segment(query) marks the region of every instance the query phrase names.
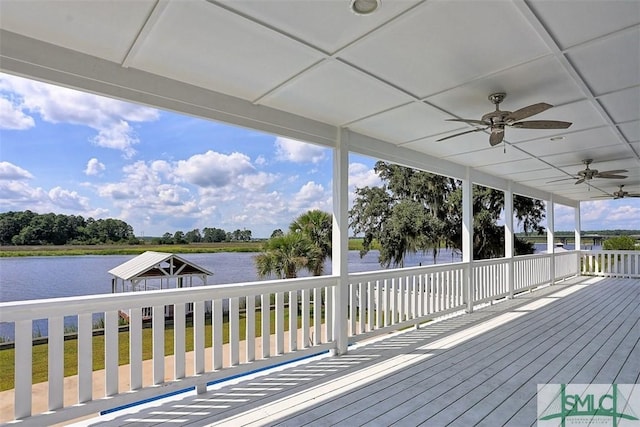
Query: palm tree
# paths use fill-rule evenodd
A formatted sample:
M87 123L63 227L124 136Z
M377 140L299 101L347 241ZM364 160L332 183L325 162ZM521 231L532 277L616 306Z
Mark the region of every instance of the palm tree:
M278 278L283 279L296 278L300 270L306 269L312 272L318 269L317 264L322 261L319 250L314 245L314 244L301 233L288 233L281 236L277 236L270 239L263 245L262 253L254 257L258 276L262 278L274 275Z
M307 237L319 251L321 259L316 263L314 268L310 270L314 276L318 276L322 275L324 268L324 263L327 258L331 256L332 230L332 215L326 212L319 210L311 210L297 217L290 225L290 231L294 233L299 233Z

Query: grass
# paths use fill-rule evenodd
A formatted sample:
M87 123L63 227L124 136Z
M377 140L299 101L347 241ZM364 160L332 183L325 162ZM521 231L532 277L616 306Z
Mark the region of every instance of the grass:
M15 349L10 349L0 350L0 391L14 389L15 367ZM47 381L48 377L48 344L33 345L32 358L32 384ZM77 375L77 363L78 359L77 340L73 339L64 342L64 376ZM93 336L93 370L104 369L104 336ZM129 364L129 332L119 332L119 365ZM148 360L152 358L152 328L142 329L143 351L143 360ZM174 328L167 326L165 330L165 356L174 355ZM193 351L193 327L188 325L185 330L186 351ZM205 326L205 347L212 347L212 328L210 319L207 319ZM261 336L261 312L257 309L255 323L256 338ZM246 318L242 313L239 320L240 337L241 341L246 333ZM228 322L225 317L222 328L223 343L229 343ZM275 333L275 310L271 309L270 316L271 335ZM288 331L288 310L284 310L284 323L285 331ZM298 326L300 327L302 317L298 317Z

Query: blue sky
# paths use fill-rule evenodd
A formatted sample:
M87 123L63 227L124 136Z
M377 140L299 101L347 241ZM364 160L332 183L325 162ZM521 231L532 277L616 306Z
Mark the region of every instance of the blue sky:
M254 237L268 237L275 228L286 229L293 218L310 209L331 210L331 150L310 144L146 107L7 75L0 75L0 211L30 210L40 213L53 212L97 218L119 218L132 225L136 235L156 236L179 230L186 232L196 228L216 227L231 231L245 228L251 230ZM582 229L640 228L640 199L582 202ZM376 185L380 182L372 170L375 159L352 155L350 159L350 193L357 187ZM573 209L556 207L555 230L573 229Z

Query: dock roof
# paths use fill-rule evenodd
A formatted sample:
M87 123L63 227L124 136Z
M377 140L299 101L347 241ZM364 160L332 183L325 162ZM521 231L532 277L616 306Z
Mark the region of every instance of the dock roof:
M110 270L109 273L114 276L123 280L134 280L140 278L163 278L196 275L212 275L213 273L172 253L164 253L152 251L147 251Z

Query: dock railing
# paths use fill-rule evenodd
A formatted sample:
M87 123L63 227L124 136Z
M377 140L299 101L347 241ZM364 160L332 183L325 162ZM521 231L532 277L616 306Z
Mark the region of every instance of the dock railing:
M560 254L541 254L477 261L348 274L347 292L334 292L340 284L340 276L328 276L141 292L0 303L0 321L13 323L15 330L15 391L14 418L22 420L21 425L39 425L57 423L155 397L192 388L204 393L207 383L335 349L337 332L346 329L351 342L411 326L454 312L472 311L475 305L490 303L577 274L595 255L568 251ZM48 325L48 413L32 414L33 321L46 318ZM78 381L72 404L64 404L64 318L72 315L77 319ZM104 395L94 395L93 350L93 316L96 312L104 316ZM143 362L143 325L142 312L144 307L152 307L151 362ZM122 340L128 340L129 354L126 367L127 390L120 385L119 351ZM165 337L174 341L171 372L165 372ZM119 333L120 312L127 312L129 320L128 334ZM174 319L172 327L165 326L165 306L173 306ZM348 298L344 317L335 308L342 306L336 299L341 294ZM187 325L185 306L193 303L192 326ZM144 374L143 363L152 363L151 374ZM187 343L187 330L192 327L194 341ZM626 262L637 271L638 257ZM210 323L204 310L211 306ZM205 340L211 341L211 349L205 349ZM192 357L187 357L187 348L193 348Z

